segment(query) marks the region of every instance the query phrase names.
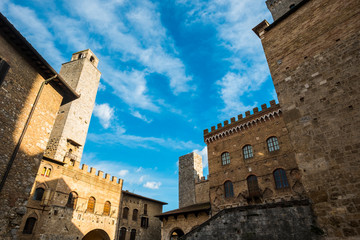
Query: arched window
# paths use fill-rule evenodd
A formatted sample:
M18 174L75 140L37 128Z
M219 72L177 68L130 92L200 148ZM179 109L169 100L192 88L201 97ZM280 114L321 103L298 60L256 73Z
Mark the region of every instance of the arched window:
M180 238L180 237L184 235L184 233L181 229L177 229L173 231L170 236L170 240L176 240Z
M124 227L123 226L120 230L120 233L119 240L125 240L126 238L126 233L127 229Z
M32 234L35 224L37 220L37 219L33 217L30 217L28 218L27 219L23 230L23 234Z
M45 167L43 167L41 172L41 176L45 176L45 175L47 168Z
M130 240L135 240L136 236L136 229L132 229L131 232L130 236Z
M111 207L111 203L108 201L106 201L104 205L104 208L103 215L109 216L110 214Z
M133 211L132 219L133 221L137 221L138 211L139 210L135 209Z
M129 208L125 207L123 209L123 213L122 218L124 219L128 219Z
M279 147L279 145L277 137L274 136L267 139L267 141L268 151L271 152L281 149Z
M285 170L283 169L276 169L273 174L274 174L274 177L277 190L278 189L285 188L289 187L289 184L287 179Z
M93 213L95 208L96 200L94 197L90 197L88 201L87 210L87 212Z
M244 159L248 159L253 157L253 150L251 145L248 145L244 146L242 150L243 150L243 155Z
M43 197L44 193L45 190L42 188L37 188L35 191L33 198L33 200L41 201Z
M259 196L260 192L259 188L258 183L257 177L254 175L250 175L247 179L248 188L249 194L250 197L257 196Z
M75 192L70 192L69 195L68 200L66 206L66 207L70 208L75 209L76 207L78 196L79 195Z
M229 152L225 152L221 154L222 164L223 165L231 164L230 163L230 157Z
M229 198L234 196L233 189L233 185L231 181L226 181L224 184L225 194L225 198Z
M46 170L45 177L49 177L51 172L51 168L49 168Z

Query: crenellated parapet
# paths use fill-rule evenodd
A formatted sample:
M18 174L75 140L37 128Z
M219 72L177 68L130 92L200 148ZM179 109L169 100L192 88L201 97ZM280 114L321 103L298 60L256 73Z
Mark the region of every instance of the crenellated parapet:
M85 164L82 164L81 168L79 168L79 164L75 164L74 166L72 165L67 165L67 167L80 173L88 175L88 177L92 177L104 182L104 183L108 182L109 183L118 185L122 183L123 180L114 176L111 176L111 175L100 170L97 171L94 167L90 167L89 169L89 166Z
M235 117L230 119L230 123L227 119L222 123L218 123L217 126L218 127L212 126L209 132L208 128L204 130L204 140L206 144L213 142L221 138L226 137L235 133L244 131L249 128L275 118L276 116L280 116L281 112L280 104L276 104L275 100L271 100L269 108L266 104L261 105L261 110L259 111L258 107L254 107L252 115L250 111L246 111L244 118L242 114L238 114L237 121Z

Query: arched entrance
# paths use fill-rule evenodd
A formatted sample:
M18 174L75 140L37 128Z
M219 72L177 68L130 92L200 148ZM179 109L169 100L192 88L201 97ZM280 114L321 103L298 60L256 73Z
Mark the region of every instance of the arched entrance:
M170 236L170 240L176 240L180 238L180 237L184 235L184 232L180 229L177 229L173 230L173 231Z
M82 240L110 240L110 238L106 232L104 230L100 229L97 229L93 230L89 232L84 236Z

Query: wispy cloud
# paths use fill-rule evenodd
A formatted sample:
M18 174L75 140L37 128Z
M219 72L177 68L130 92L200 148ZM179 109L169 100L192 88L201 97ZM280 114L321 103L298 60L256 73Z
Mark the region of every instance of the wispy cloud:
M123 169L124 170L120 170L118 173L118 176L123 178L124 177L129 173L129 170Z
M143 187L151 189L159 189L159 187L163 184L160 182L146 182L143 186Z
M152 119L148 119L145 115L143 115L138 111L131 111L131 115L144 121L148 123L151 123L152 121Z
M191 149L200 148L200 145L195 143L191 141L186 141L175 139L169 138L149 137L139 136L128 134L126 134L126 130L122 127L118 127L111 132L101 134L97 134L91 133L87 135L89 140L98 144L109 144L113 145L120 144L129 147L134 148L141 147L151 149L156 149L160 147L163 147L171 149Z
M268 77L269 72L265 58L256 35L250 30L265 18L270 16L268 11L264 10L265 5L262 1L244 0L240 1L236 0L211 0L206 2L198 0L177 0L178 4L185 5L188 9L188 13L187 24L202 22L211 23L217 31L217 38L225 48L229 50L230 55L225 59L230 63L230 67L227 73L215 83L220 87L219 94L224 104L224 108L220 111L228 116L236 115L240 112L247 110L257 104L247 105L244 103L244 99L248 99L246 95L253 91L258 90Z
M114 108L110 107L109 104L105 103L103 104L95 104L93 112L94 116L98 117L102 126L106 129L110 127L111 121L114 117Z

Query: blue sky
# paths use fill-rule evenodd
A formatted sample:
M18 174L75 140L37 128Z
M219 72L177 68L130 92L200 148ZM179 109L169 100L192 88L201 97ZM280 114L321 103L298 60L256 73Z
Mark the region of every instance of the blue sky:
M58 72L62 63L69 61L72 53L90 48L100 60L98 68L102 73L101 81L85 147L82 162L101 170L124 179L124 189L169 203L163 210L170 210L178 207L178 157L196 150L203 158L205 175L207 172L206 146L203 141L203 130L276 98L275 92L260 41L251 29L266 18L270 23L272 19L264 0L157 0L85 0L31 1L1 0L0 10Z

